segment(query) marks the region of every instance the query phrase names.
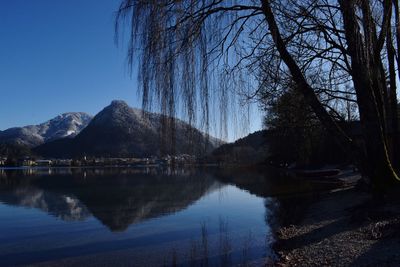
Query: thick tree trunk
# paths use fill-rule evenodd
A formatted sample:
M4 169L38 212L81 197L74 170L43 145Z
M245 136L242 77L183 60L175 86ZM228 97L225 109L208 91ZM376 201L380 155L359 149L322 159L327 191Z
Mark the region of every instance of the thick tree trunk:
M389 72L389 83L390 111L391 133L391 151L393 165L397 168L399 167L399 153L398 148L400 148L399 135L398 117L397 96L396 78L395 63L395 50L393 45L392 32L389 26L388 33L386 40L387 53Z
M397 63L399 69L400 67L400 15L399 4L398 0L393 0L394 10L395 19L396 25L396 34L397 52ZM400 71L398 71L398 76L400 80Z
M376 68L376 60L378 57L373 53L381 51L372 50L372 48L376 49L376 44L367 39L364 40L361 35L355 9L355 0L339 0L344 22L344 27L348 48L348 52L351 58L352 72L353 83L356 91L361 121L363 128L367 157L368 174L376 190L381 191L395 181L399 179L392 167L388 153L388 147L384 129L386 122L380 106L381 102L381 95L377 95L382 90L377 90L376 86L380 86L386 90L386 84L382 84L382 80L379 72Z
M385 139L387 136L386 134L388 129L387 120L387 115L389 112L389 100L386 85L385 71L380 56L380 52L383 46L382 33L378 38L375 26L375 22L372 16L369 0L361 0L359 4L362 11L362 22L364 34L364 39L363 41L355 36L346 35L346 39L352 36L354 40L348 40L348 42L354 41L357 47L360 49L356 54L360 61L364 61L364 66L368 66L369 82L370 82L374 96L374 104L377 108L381 121L381 125ZM387 9L388 9L387 5L390 5L390 0L385 0L385 6L384 17L386 22L388 20ZM350 8L352 0L346 3ZM356 17L348 16L349 20L351 20ZM359 29L359 26L355 26L354 29ZM383 29L381 33L385 32Z
M362 168L363 173L367 174L372 182L374 189L378 192L384 191L387 186L398 178L391 165L388 154L386 140L383 127L384 122L381 117L384 113L383 109L382 94L376 95L376 93L380 93L387 88L381 84L381 73L375 73L372 82L367 66L372 63L365 59L366 51L363 50L359 39L358 23L355 19L354 10L343 10L345 19L345 24L354 23L351 26L347 25L346 30L346 38L351 39L348 44L352 61L353 79L359 105L361 121L363 128L365 145L365 149L360 149L354 144L353 140L346 135L324 108L317 97L313 89L309 84L295 61L288 51L279 31L269 0L261 0L263 12L265 16L274 41L280 56L287 66L297 86L298 90L302 92L306 101L311 107L327 130L334 134L345 149L350 152L355 152L356 160L358 159ZM341 3L342 9L350 8L354 4L352 0L345 0L345 4ZM380 88L374 88L374 84Z
M395 141L393 150L395 151L395 166L398 170L400 167L400 138L399 121L398 123L399 117L399 111L397 99L397 90L396 83L393 70L395 69L395 62L389 62L390 67L391 79L391 84L393 84L395 90L391 90L391 101L393 118L395 118L395 123L393 120L394 135ZM397 46L395 48L393 44L393 39L390 40L392 48L391 53L393 54L392 59L395 59L397 62L397 70L398 68L397 75L400 80L400 17L399 4L398 0L394 0L392 1L394 9L395 25L396 25L394 34ZM396 49L397 47L397 58L396 55Z

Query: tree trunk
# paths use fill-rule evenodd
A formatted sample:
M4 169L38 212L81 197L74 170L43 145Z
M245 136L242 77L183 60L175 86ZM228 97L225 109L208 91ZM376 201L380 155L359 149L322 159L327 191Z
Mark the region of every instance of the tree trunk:
M399 155L398 148L400 148L399 135L398 118L397 95L396 79L395 62L395 50L393 44L392 34L391 27L388 27L388 34L386 39L387 53L389 72L389 83L390 111L391 133L391 145L392 143L391 149L392 161L395 168L399 168Z
M377 46L373 43L369 43L368 38L364 41L361 35L355 9L355 0L341 0L339 1L343 17L345 33L348 47L348 52L351 58L352 74L353 81L357 96L360 115L360 120L363 128L367 157L367 172L373 182L374 188L378 191L382 191L395 181L399 179L392 167L388 153L388 148L384 128L386 124L385 118L381 112L380 107L380 103L381 95L376 95L382 90L377 90L376 86L382 86L386 91L386 84L382 84L379 71L376 67L377 62L373 62L378 58L370 48Z
M352 8L354 4L352 0L344 0L345 4L341 1L340 2L344 14L346 35L351 56L353 73L352 74L360 111L360 118L363 128L365 145L365 149L361 149L355 145L352 139L348 137L333 119L322 105L316 95L313 89L309 84L295 61L288 51L279 31L269 0L261 0L263 12L265 16L275 44L280 56L287 66L297 87L320 120L326 129L332 133L349 153L354 153L353 157L359 164L363 173L367 174L376 192L382 192L393 182L398 178L391 165L388 154L386 141L383 126L385 121L382 121L380 108L385 103L378 103L376 93L386 89L386 85L381 84L381 73L374 73L374 81L370 79L368 65L372 63L364 58L366 54L361 43L356 19L353 9L349 10L344 10L347 8ZM374 84L381 88L373 88ZM379 101L383 95L379 94ZM352 22L354 25L347 25Z
M396 25L396 34L397 52L397 60L398 70L400 67L400 13L398 0L393 0L394 10L395 19ZM398 71L398 76L400 80L400 71Z
M287 50L276 23L273 13L271 9L269 0L261 0L262 4L263 12L265 16L274 41L280 56L287 66L297 87L304 97L306 101L311 107L325 128L336 136L341 146L347 150L349 150L349 146L354 148L354 142L338 125L333 119L323 106L319 100L311 86L309 85L300 68Z

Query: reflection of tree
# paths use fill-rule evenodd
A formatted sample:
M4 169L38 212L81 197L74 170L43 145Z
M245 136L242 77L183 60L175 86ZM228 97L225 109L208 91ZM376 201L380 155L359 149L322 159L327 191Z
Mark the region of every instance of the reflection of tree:
M80 170L76 169L69 173L63 173L59 175L38 175L24 176L12 174L3 175L0 180L0 200L8 204L38 208L61 218L80 219L84 218L90 213L113 231L123 231L130 225L144 220L170 214L184 209L210 191L219 186L217 182L209 175L177 173L172 172L168 175L164 174L148 173L140 174L134 171L102 170ZM81 216L76 215L77 208L82 211Z
M271 169L260 171L242 171L244 172L220 171L215 175L218 180L224 183L232 184L257 196L265 198L264 204L266 208L265 220L272 228L281 225L293 224L302 218L304 211L321 192L329 190L337 186L335 183L323 183L316 181L308 181L301 179L297 179L283 173L277 169L271 167Z
M310 194L327 191L338 187L341 183L335 180L310 180L297 178L287 171L281 169L270 167L270 168L234 170L222 169L215 173L214 175L217 180L227 184L232 184L239 188L247 191L259 197L275 197L279 198L288 197L301 196L305 194Z
M310 182L299 180L283 174L277 169L272 168L267 170L253 171L248 171L248 170L241 172L236 171L234 172L226 170L222 170L216 174L216 178L222 182L232 184L240 188L260 197L264 197L287 196L300 193L310 192L319 187L325 187L322 185L314 184Z

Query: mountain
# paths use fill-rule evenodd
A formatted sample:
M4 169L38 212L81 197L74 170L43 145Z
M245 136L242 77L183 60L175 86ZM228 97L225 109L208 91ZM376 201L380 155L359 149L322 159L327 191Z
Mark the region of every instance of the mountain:
M69 113L65 113L39 125L31 125L23 127L17 127L8 129L0 132L0 143L7 144L15 144L30 147L34 147L50 141L66 137L70 138L75 136L84 128L88 125L92 118L90 115L80 112L73 112Z
M247 136L237 140L232 143L223 144L212 152L212 155L208 158L212 161L215 161L229 163L235 163L254 164L259 163L265 160L269 154L270 134L267 130L261 130L250 134Z
M167 128L162 126L162 122L170 119L160 114L152 113L129 107L124 101L114 100L110 105L106 107L94 117L87 127L80 132L75 138L65 138L44 144L34 149L37 154L48 157L69 158L82 156L113 157L148 157L153 155L170 154L190 154L201 155L211 151L223 142L211 137L207 138L206 135L182 121L177 119L175 121L175 131L171 132L175 134L175 143L164 141L162 132Z

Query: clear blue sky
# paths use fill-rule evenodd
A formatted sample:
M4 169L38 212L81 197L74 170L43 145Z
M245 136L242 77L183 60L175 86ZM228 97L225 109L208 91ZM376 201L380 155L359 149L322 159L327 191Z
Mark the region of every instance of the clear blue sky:
M73 111L82 111L94 115L114 99L123 99L131 106L140 107L140 100L137 95L136 74L131 78L127 70L125 50L114 43L114 14L121 0L66 0L62 1L50 0L5 0L0 2L0 93L1 97L0 112L0 130L16 126L41 123L61 113ZM260 118L256 116L250 131L260 128Z

